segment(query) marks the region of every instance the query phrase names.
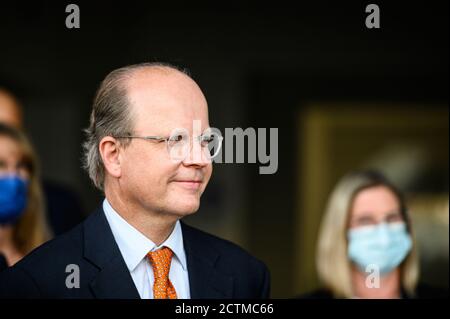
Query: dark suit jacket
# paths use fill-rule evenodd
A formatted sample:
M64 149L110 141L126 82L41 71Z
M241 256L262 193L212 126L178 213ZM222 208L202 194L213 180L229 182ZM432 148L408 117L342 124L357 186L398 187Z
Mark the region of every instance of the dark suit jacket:
M0 271L1 271L7 268L7 263L6 259L3 255L3 254L0 253Z
M0 297L29 298L139 298L138 292L114 238L103 211L99 209L80 224L70 231L48 242L36 249L15 265L0 273ZM191 298L268 298L270 286L269 273L265 265L231 242L223 240L181 223L188 269ZM79 267L80 288L66 288L66 278L74 272L65 268L72 263Z
M48 221L52 231L55 236L65 233L74 227L82 221L86 215L83 211L80 198L77 193L70 188L64 185L50 181L44 180L42 185L46 204Z

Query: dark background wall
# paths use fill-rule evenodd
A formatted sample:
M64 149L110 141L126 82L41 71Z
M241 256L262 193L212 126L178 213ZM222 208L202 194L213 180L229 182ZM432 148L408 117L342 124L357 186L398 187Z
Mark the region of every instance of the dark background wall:
M414 103L429 107L448 104L448 2L377 2L381 10L381 30L368 30L365 26L365 6L370 2L321 2L313 5L257 2L243 4L219 2L213 4L202 2L178 4L159 1L94 2L74 1L81 9L81 29L65 29L65 6L71 2L25 1L17 4L0 3L0 83L14 90L24 104L26 127L40 156L44 178L71 186L80 194L86 213L95 208L101 198L80 167L82 129L87 126L92 98L99 83L108 72L123 65L146 61L166 61L189 68L194 78L202 88L209 102L211 124L221 129L228 127L279 127L279 169L275 175L259 175L256 164L216 164L213 180L205 194L202 209L190 222L237 242L268 263L272 270L274 296L287 297L297 293L291 279L296 271L293 257L295 229L291 224L295 216L298 190L299 159L297 114L308 101L357 101ZM439 183L439 190L448 192L448 177Z

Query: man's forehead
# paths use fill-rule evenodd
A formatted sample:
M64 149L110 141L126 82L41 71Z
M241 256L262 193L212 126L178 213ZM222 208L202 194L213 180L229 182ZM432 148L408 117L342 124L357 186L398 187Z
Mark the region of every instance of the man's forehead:
M188 106L192 106L206 104L206 101L201 90L195 82L186 75L176 70L170 71L157 71L153 70L149 71L142 70L136 72L126 80L126 87L127 93L130 99L138 104L151 104L157 106L161 104L171 105L174 104L180 104Z
M152 72L137 74L135 78L130 81L127 91L130 102L135 119L135 128L139 131L146 130L150 127L160 130L170 130L176 128L185 128L191 132L194 120L199 121L203 130L209 126L207 104L205 99L202 93L194 81L180 72L174 71L179 73L170 73L156 74Z
M127 79L125 84L127 89L128 94L131 98L136 99L142 98L145 99L173 99L178 98L184 100L195 100L198 104L198 100L205 100L202 92L198 85L187 75L177 70L166 68L152 67L134 71Z
M192 128L194 120L202 126L200 127L209 127L208 113L206 107L192 106L183 105L165 100L165 101L152 100L145 103L136 103L132 106L134 119L136 128L145 127L176 128L185 128L189 130Z
M187 75L173 68L157 66L151 67L144 67L133 71L127 78L126 82L129 89L133 90L137 90L153 88L157 88L162 89L170 87L175 87L182 88L186 89L187 86L197 86L195 82Z
M201 134L210 127L207 119L179 119L159 117L157 118L161 120L153 119L144 119L140 118L136 119L134 127L134 132L138 134L147 135L169 135L175 132L182 132L179 130L190 132L190 133Z

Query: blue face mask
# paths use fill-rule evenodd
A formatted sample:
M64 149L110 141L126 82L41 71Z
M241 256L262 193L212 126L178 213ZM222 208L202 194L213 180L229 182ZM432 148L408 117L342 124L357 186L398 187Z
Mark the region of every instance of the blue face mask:
M382 223L375 226L365 226L348 230L348 255L351 261L355 263L364 273L367 269L367 266L372 265L378 268L381 274L386 274L392 271L401 264L408 254L412 247L412 239L407 231L405 223L396 223L392 224Z
M27 203L27 181L21 178L16 175L9 175L5 176L0 176L0 224L11 224L17 221L17 220L21 215L23 213Z

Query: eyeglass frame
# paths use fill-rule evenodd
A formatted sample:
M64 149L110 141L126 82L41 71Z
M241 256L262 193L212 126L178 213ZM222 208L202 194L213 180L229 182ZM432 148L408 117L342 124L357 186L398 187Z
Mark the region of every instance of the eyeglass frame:
M169 145L168 143L171 136L166 137L160 136L139 136L132 135L128 136L111 136L117 139L124 138L128 138L132 139L134 138L146 140L151 141L156 141L160 142L165 141L166 143L166 148L169 155L170 157ZM221 149L222 145L223 137L224 136L218 135L217 136L219 140L219 145L218 149L215 153L214 156L211 156L210 159L211 160L216 157L219 153ZM197 138L198 138L200 143L200 138L204 135L197 136ZM186 154L182 161L189 155L187 154ZM189 152L191 151L192 147L189 147ZM203 147L205 146L200 146Z

